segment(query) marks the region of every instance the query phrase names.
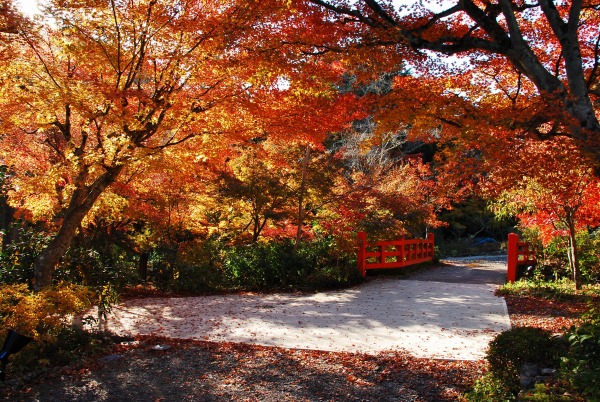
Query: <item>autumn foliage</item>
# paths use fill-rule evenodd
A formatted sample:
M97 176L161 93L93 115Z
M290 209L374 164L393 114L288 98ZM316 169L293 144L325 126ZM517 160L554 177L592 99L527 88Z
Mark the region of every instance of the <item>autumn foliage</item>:
M296 250L303 241L332 238L340 251L353 252L356 231L365 230L383 237L419 236L444 225L438 214L475 191L499 201L526 224L539 227L547 238L595 225L598 118L598 9L588 2L527 4L519 2L451 1L441 9L419 3L398 6L387 1L208 1L56 1L45 11L53 23L33 23L18 14L10 1L0 4L0 45L3 49L0 92L0 160L5 169L3 198L8 215L49 234L51 239L34 260L34 286L38 290L52 283L55 268L76 248L98 248L118 259L115 247L138 259L140 274L146 271L150 254L157 250L189 262L196 249L215 243L226 246L293 239Z
M152 1L129 3L55 3L50 10L57 25L22 30L17 37L17 55L3 71L2 160L10 169L10 203L16 207L18 216L29 221L42 223L57 233L49 245L38 257L35 264L36 289L50 284L53 269L69 247L79 229L95 219L94 215L103 214L114 220L131 206L138 214L143 211L129 203L137 198L150 216L158 214L170 227L183 217L182 210L193 191L206 191L212 176L206 165L216 166L239 145L257 138L290 138L294 141L319 143L328 131L339 129L347 120L345 107L352 95L340 96L331 83L337 72L328 73L331 65L310 58L291 68L295 50L271 43L270 35L280 30L287 35L281 21L296 11L283 5L275 7L267 2L187 2L178 6Z
M3 328L10 328L19 333L33 338L37 341L51 343L56 342L57 335L63 330L71 326L77 314L85 312L90 307L93 295L87 288L72 284L61 284L38 293L32 293L25 284L0 286L0 323Z
M544 142L532 141L515 141L512 148L511 157L505 164L492 167L484 185L490 196L497 200L495 204L498 212L515 214L525 227L536 227L539 231L543 242L547 244L554 238L561 236L569 239L569 261L575 282L581 287L581 278L578 265L576 235L579 231L598 226L600 187L600 183L592 168L593 164L568 138L558 138ZM536 164L531 162L540 160L545 163Z

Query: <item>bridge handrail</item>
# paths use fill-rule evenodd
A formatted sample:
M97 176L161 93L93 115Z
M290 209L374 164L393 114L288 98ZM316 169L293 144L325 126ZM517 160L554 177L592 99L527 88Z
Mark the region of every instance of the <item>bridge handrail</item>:
M367 243L366 232L358 232L358 252L357 259L359 271L364 278L368 269L381 269L400 268L424 262L433 260L434 254L434 233L428 234L426 239L404 239L390 240ZM369 261L369 259L375 259L375 262ZM374 249L376 251L369 251Z
M526 242L521 241L518 235L514 233L510 233L508 236L507 253L507 282L515 282L517 278L517 267L521 265L536 265L537 261L532 245Z

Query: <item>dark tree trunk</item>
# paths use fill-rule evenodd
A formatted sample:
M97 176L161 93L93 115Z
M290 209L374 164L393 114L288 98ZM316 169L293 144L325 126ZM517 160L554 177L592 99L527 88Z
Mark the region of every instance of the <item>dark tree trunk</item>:
M572 274L573 281L575 282L576 289L580 290L582 286L582 281L579 263L577 243L576 242L576 230L574 221L569 216L569 247L568 254L570 266Z
M0 208L2 211L1 217L2 221L0 225L3 232L2 243L2 251L6 250L6 246L18 239L18 232L13 224L14 220L14 214L15 210L7 203L7 197L3 196L0 199Z
M140 255L138 265L138 274L140 278L143 282L146 282L147 280L148 267L150 251L145 251L140 253Z
M70 247L83 220L96 201L106 188L114 182L124 167L120 165L109 170L100 176L90 185L84 185L85 182L86 172L81 173L79 183L83 183L75 189L70 201L69 206L65 212L62 223L58 232L49 244L38 256L35 260L33 265L34 271L34 291L38 291L52 284L52 279L54 271L63 256Z
M304 196L306 184L306 180L308 164L310 156L310 146L306 145L305 155L302 162L302 172L301 183L298 196L298 206L297 225L297 229L296 238L293 250L295 254L296 253L300 244L301 240L303 222L304 218Z

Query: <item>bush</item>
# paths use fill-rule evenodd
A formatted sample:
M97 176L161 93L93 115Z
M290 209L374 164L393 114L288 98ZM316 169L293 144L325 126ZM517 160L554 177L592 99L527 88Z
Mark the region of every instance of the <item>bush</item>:
M70 284L63 284L45 289L37 293L33 293L23 284L17 285L6 285L0 286L0 328L10 328L23 335L30 336L39 342L48 343L55 343L59 333L70 326L75 316L85 311L90 307L93 294L86 287Z
M358 282L360 278L355 262L350 256L337 254L334 242L324 238L313 242L302 244L294 254L292 242L257 243L245 246L238 246L226 251L224 256L222 265L223 277L226 287L236 289L257 290L291 288L317 288L338 287Z
M485 375L477 379L473 386L473 389L465 395L465 399L470 402L495 402L510 401L515 399L513 394L502 381L497 378L491 373L486 373Z
M104 334L90 333L80 328L73 326L74 320L91 306L93 295L86 287L70 284L62 284L34 293L29 290L25 284L0 286L0 328L7 329L12 329L22 335L31 337L35 340L18 353L10 356L11 362L9 366L13 377L16 374L35 373L43 371L45 367L68 364L81 361L83 356L97 350L105 340Z
M557 365L560 357L559 353L563 348L561 339L555 337L548 331L542 329L529 327L517 327L499 334L491 343L486 357L490 365L490 372L515 396L521 391L520 370L524 363L538 364L550 367Z
M292 260L291 244L274 243L256 243L248 245L234 247L226 253L223 263L224 278L229 287L237 289L247 289L254 290L277 287L294 282L302 267L298 267Z
M600 401L600 309L596 306L590 306L590 310L583 316L583 322L581 326L572 328L566 335L569 344L568 355L562 359L562 372L571 382L575 387L588 397L590 401Z
M178 256L178 262L177 267L178 277L173 284L173 290L177 292L196 293L209 293L226 289L223 274L221 257L224 253L221 248L221 242L209 239L199 245L194 245L188 248Z
M81 284L91 288L99 290L110 284L117 289L121 289L127 284L137 281L135 266L122 251L115 247L109 252L102 254L93 248L89 247L71 247L63 257L53 274L53 283L67 282ZM33 264L35 259L47 245L51 237L44 232L28 226L18 226L14 229L18 232L17 241L7 244L0 255L0 284L31 284L34 275Z
M596 230L591 232L585 231L580 232L576 237L578 246L579 248L578 253L580 268L584 282L591 283L600 283L600 235L599 237L600 230Z
M90 247L71 247L63 258L61 263L56 270L53 277L56 283L62 281L82 284L92 288L97 289L110 284L118 289L122 289L128 284L138 281L138 278L135 265L127 255L116 247L110 252L106 252L102 253L95 249Z
M30 283L33 278L33 262L36 257L46 246L51 238L48 235L31 227L15 225L14 230L18 233L17 240L11 243L7 244L0 255L0 284L7 284Z
M548 280L558 280L564 278L571 278L572 274L570 271L567 253L567 239L558 236L543 248L539 237L539 233L535 230L531 229L523 230L523 240L534 244L538 258L538 263L535 270L535 275L537 279ZM578 258L583 281L586 283L600 283L600 241L599 230L593 231L582 231L576 234L576 239L578 250Z
M298 258L302 260L305 267L305 275L301 278L300 285L305 287L318 289L329 288L337 288L360 282L362 279L358 270L356 260L356 255L344 253L339 251L336 243L330 238L322 238L306 243L302 243L298 249L297 254Z
M8 379L20 378L31 379L56 367L65 366L79 367L84 363L86 358L104 352L105 354L113 344L129 338L119 337L108 333L98 332L89 332L80 328L67 327L60 330L57 334L55 342L32 342L19 352L10 356L10 363L8 367Z
M162 291L172 291L180 293L208 293L235 290L272 290L337 288L360 282L361 278L358 272L355 255L341 252L332 238L323 237L312 241L301 243L294 253L294 242L289 240L265 242L227 247L217 241L207 240L201 244L191 245L179 253L162 249L152 251L148 273L150 282Z
M579 396L575 390L573 390L571 386L561 381L554 381L545 384L539 383L535 384L533 389L520 395L518 400L524 402L583 402L587 400Z
M584 285L581 290L576 290L574 282L567 278L556 281L549 281L536 279L530 280L520 280L513 283L507 283L498 288L497 293L499 295L531 296L557 300L588 300L600 296L600 287L596 285Z
M209 293L220 290L226 290L223 286L223 281L220 269L213 266L201 265L178 264L177 277L168 289L178 293L187 293L196 294ZM160 290L167 290L159 285Z

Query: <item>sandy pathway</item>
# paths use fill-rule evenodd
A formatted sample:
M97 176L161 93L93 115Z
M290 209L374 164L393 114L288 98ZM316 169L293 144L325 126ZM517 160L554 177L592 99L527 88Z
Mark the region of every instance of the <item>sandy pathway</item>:
M217 341L243 342L291 348L374 353L403 349L418 357L470 360L483 358L489 341L498 333L511 328L504 300L493 295L497 282L501 282L504 272L502 260L448 260L444 266L422 271L409 279L375 278L353 289L312 294L234 295L132 300L115 308L109 322L109 328L120 334L150 334L170 337Z

